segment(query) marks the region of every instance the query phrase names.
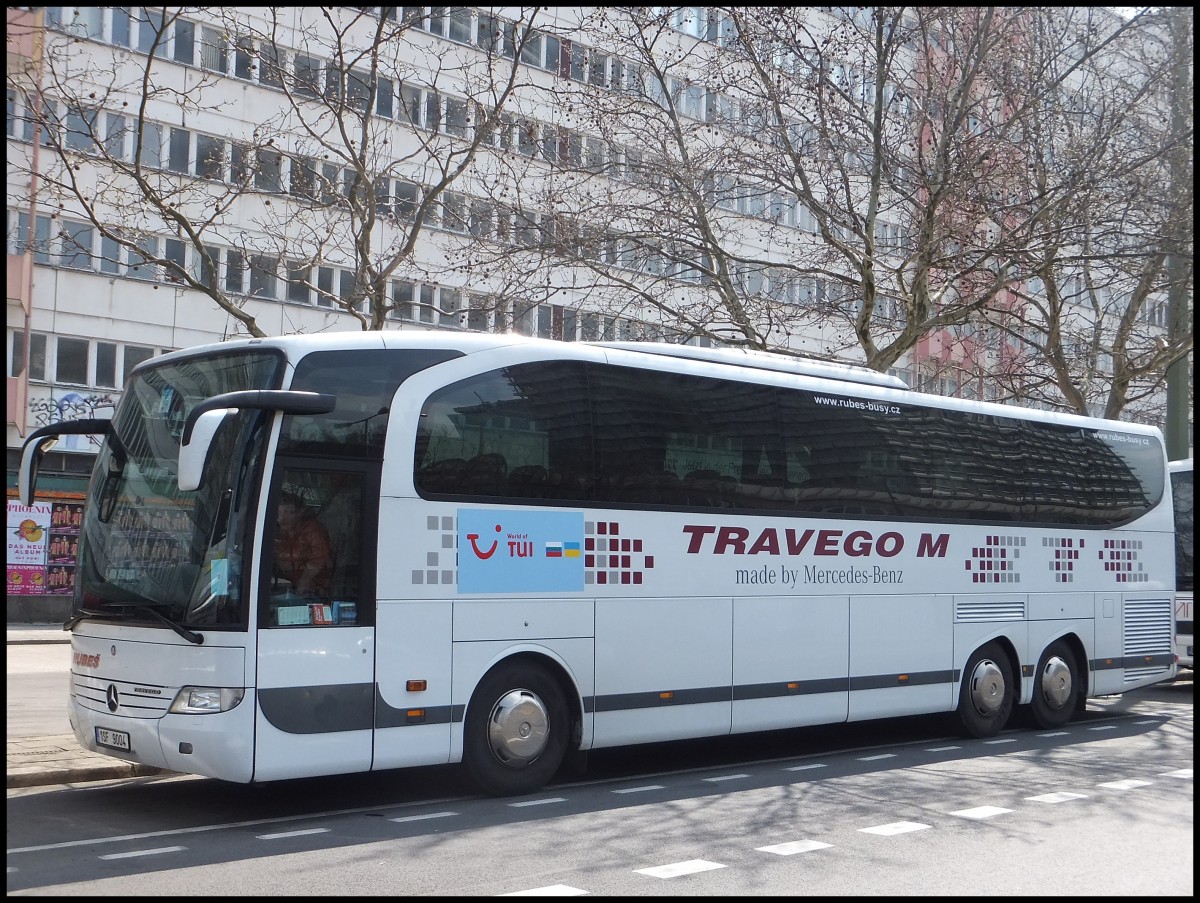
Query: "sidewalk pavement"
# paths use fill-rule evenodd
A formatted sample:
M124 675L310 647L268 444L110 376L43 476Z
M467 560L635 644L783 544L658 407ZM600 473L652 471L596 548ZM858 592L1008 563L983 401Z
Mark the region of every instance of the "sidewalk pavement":
M160 769L129 763L84 749L72 733L55 735L14 738L7 739L7 789L67 783L108 780L168 773ZM70 643L70 633L63 630L61 624L31 624L27 625L7 625L7 644Z

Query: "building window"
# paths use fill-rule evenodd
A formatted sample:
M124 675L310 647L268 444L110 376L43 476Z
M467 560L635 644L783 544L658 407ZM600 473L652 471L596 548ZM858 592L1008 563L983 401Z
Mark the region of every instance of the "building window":
M293 87L297 94L314 98L321 96L321 85L322 81L321 62L317 58L302 54L296 54L294 61L294 67L295 77ZM331 73L331 78L336 78L336 73Z
M117 276L120 272L120 263L122 254L121 244L114 238L102 235L100 249L99 268L102 273Z
M391 285L391 307L390 316L396 319L413 320L412 301L415 286L412 282L394 281Z
M393 94L394 86L392 80L382 77L378 77L377 82L376 107L376 113L380 116L391 119L393 115L394 105L394 98Z
M117 348L116 344L102 341L96 343L96 368L94 384L98 387L105 388L116 388L116 356Z
M311 277L311 266L295 261L289 261L288 272L287 301L299 303L310 303L310 295L309 284Z
M259 148L256 153L257 164L254 177L254 183L256 188L264 191L276 193L282 192L282 166L283 154L278 151Z
M334 286L336 271L331 267L322 266L318 267L317 296L317 305L325 307L334 307Z
M230 293L240 293L244 291L244 283L245 265L242 252L230 249L226 253L225 290Z
M55 369L55 382L62 384L88 385L89 347L88 340L58 336L56 342Z
M122 385L128 385L132 370L139 364L153 357L155 353L154 348L132 345L124 345L122 376Z
M191 134L188 130L179 128L171 128L168 161L168 168L176 173L190 174L190 152Z
M224 154L225 142L219 138L203 135L197 135L197 150L196 175L203 178L215 180L223 180L225 176Z
M420 301L418 317L419 321L423 323L434 323L436 287L428 285L422 285L420 291Z
M201 64L204 68L222 73L226 71L228 60L228 53L225 39L221 31L204 26L201 30Z
M371 89L370 77L368 73L352 70L346 74L346 101L350 107L361 112L369 112L369 108Z
M93 266L92 257L92 245L94 234L93 227L88 223L69 220L64 220L61 232L62 245L61 258L62 265L73 268L91 270Z
M162 164L162 126L156 123L143 122L138 137L138 145L136 149L137 161L144 167L158 169Z
M158 255L158 237L150 236L137 242L138 249L128 249L128 273L131 277L144 280L154 280L157 275L157 266L153 261Z
M186 248L184 243L178 239L166 238L164 244L164 259L175 266L164 267L164 276L168 282L180 283L184 281L184 275L187 271L186 266Z
M175 61L188 65L193 65L195 57L195 25L189 21L177 19L174 24L174 34L173 57Z
M67 108L63 123L65 130L63 139L66 149L85 154L94 154L97 149L96 141L98 118L98 112L94 110L83 109L72 106Z
M30 362L28 376L29 380L46 381L47 334L34 332L30 334ZM10 360L10 376L19 376L25 368L25 330L13 330Z
M279 261L277 257L262 255L255 255L250 258L250 294L258 297L275 298L277 293L276 284Z
M163 43L164 23L162 14L146 8L139 8L135 18L137 26L137 44L136 48L139 52L148 54L153 49L156 56L161 56L164 50Z

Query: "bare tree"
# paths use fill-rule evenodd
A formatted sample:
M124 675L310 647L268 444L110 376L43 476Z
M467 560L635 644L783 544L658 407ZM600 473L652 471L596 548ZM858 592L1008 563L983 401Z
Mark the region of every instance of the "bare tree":
M1192 352L1191 318L1186 333L1172 337L1167 330L1168 256L1178 254L1187 264L1174 278L1184 279L1190 297L1193 200L1190 172L1193 144L1190 89L1185 126L1177 133L1168 127L1172 70L1181 66L1190 73L1191 33L1183 50L1172 46L1170 30L1161 14L1142 13L1133 19L1118 40L1109 43L1102 58L1063 78L1058 52L1094 28L1093 10L1040 11L1030 32L1029 58L1043 61L1042 78L1062 89L1043 91L1044 101L1021 117L1025 166L1012 172L1009 190L1024 205L1042 208L1012 258L1023 278L1008 308L992 310L992 321L1006 334L1005 356L991 376L1012 398L1116 419L1130 407L1142 418L1154 416L1147 407L1162 391L1168 366ZM1172 177L1171 159L1181 151L1186 155L1189 176L1182 184Z
M281 272L284 288L355 316L364 329L379 329L399 302L387 293L392 276L430 277L414 253L418 242L445 240L435 231L444 198L457 183L470 181L477 157L518 85L521 27L515 22L481 24L476 48L447 47L422 33L430 19L397 20L391 7L381 17L345 8L270 8L255 10L221 8L219 16L185 17L186 8L141 10L125 25L133 53L118 53L116 67L101 66L83 43L87 18L48 32L39 95L23 105L37 120L49 160L40 166L41 204L53 205L64 245L89 256L92 229L100 234L100 258L145 275L161 271L167 281L205 294L251 335L266 334L246 301L255 295L278 297ZM228 92L229 75L266 89L248 101ZM241 134L222 134L230 121L247 121ZM10 76L10 89L26 92L26 84Z
M1054 121L1069 87L1111 63L1119 42L1137 43L1136 25L1109 18L1081 24L1065 12L986 8L857 8L831 16L804 9L742 8L695 10L600 9L557 35L562 46L560 78L543 87L552 116L529 151L547 170L541 179L520 181L523 204L539 213L537 233L546 266L529 266L530 245L508 260L511 280L565 292L617 316L646 316L680 337L703 336L722 343L861 356L869 366L885 370L907 354L921 354L931 365L991 373L1001 355L991 324L1012 322L1024 285L1035 278L1029 251L1036 236L1053 233L1065 242L1049 260L1060 271L1086 253L1065 243L1071 237L1083 242L1091 215L1074 181L1058 177L1030 187L1028 173L1042 154L1031 121ZM1089 141L1124 127L1107 119L1093 126ZM1053 46L1042 34L1051 28L1071 38ZM1129 95L1132 110L1145 109L1146 96Z

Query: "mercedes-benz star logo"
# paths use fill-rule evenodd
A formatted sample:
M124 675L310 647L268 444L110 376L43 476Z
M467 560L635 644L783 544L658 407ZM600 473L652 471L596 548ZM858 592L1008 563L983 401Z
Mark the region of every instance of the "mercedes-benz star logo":
M117 710L119 703L119 695L115 684L111 684L107 687L106 696L107 707L113 712Z

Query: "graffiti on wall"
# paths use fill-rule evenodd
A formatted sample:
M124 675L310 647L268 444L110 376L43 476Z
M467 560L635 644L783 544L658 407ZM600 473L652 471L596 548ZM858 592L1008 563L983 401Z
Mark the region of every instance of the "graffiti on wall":
M28 425L31 430L56 423L90 419L112 419L117 397L111 394L85 393L49 389L48 394L30 398L28 402ZM61 436L56 450L96 452L103 437L90 435Z

